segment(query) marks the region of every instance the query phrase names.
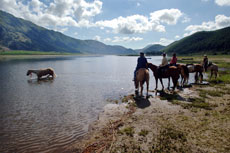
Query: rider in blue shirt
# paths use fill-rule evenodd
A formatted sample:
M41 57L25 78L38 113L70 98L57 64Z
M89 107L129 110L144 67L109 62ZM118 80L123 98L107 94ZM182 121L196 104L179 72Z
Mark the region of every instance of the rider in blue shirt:
M147 70L147 59L145 57L143 52L140 52L140 56L137 61L137 65L136 68L134 72L134 80L133 81L137 80L136 79L136 72L141 68L146 68Z

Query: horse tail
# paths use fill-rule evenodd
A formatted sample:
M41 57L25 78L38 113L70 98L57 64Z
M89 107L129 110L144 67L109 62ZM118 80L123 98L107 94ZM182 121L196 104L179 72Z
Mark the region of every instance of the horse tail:
M187 78L188 80L189 78L189 70L187 66L184 66L184 72Z

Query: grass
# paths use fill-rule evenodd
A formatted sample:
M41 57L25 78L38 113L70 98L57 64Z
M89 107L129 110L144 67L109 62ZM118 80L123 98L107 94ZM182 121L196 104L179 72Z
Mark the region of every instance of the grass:
M50 52L36 51L30 51L16 50L18 51L14 50L16 51L4 51L0 52L0 55L73 55L73 53L56 52Z
M141 136L146 137L144 136L148 135L149 131L147 130L142 130L139 132L139 136Z
M129 136L133 137L134 133L134 128L132 127L127 127L125 128L124 128L118 131L120 132L117 133L123 134L127 134L125 135Z
M152 152L187 152L191 152L190 146L189 148L187 145L187 140L186 136L183 132L178 130L174 127L167 126L160 130L160 133L158 137L157 136L157 141L155 145L153 146L152 147Z

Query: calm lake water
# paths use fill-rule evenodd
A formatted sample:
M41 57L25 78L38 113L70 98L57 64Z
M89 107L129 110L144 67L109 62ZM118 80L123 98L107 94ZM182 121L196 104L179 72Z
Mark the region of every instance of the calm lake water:
M108 100L116 100L123 96L134 92L134 86L132 81L133 75L137 60L137 57L115 56L75 56L73 57L52 57L29 59L20 59L0 61L0 148L0 152L48 152L53 150L70 144L77 141L78 138L87 132L89 123L97 119L99 113L108 102ZM37 81L35 75L31 78L25 75L28 69L37 69L51 67L55 70L57 77L53 80ZM148 61L158 65L161 61L161 57L151 57ZM155 87L151 72L151 76L150 88L152 91Z

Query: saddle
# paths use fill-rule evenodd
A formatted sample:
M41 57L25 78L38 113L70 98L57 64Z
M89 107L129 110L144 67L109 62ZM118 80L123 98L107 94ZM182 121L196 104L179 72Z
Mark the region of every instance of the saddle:
M168 69L169 69L169 65L165 65L167 66L158 67L158 73L160 77L165 73L167 73Z

